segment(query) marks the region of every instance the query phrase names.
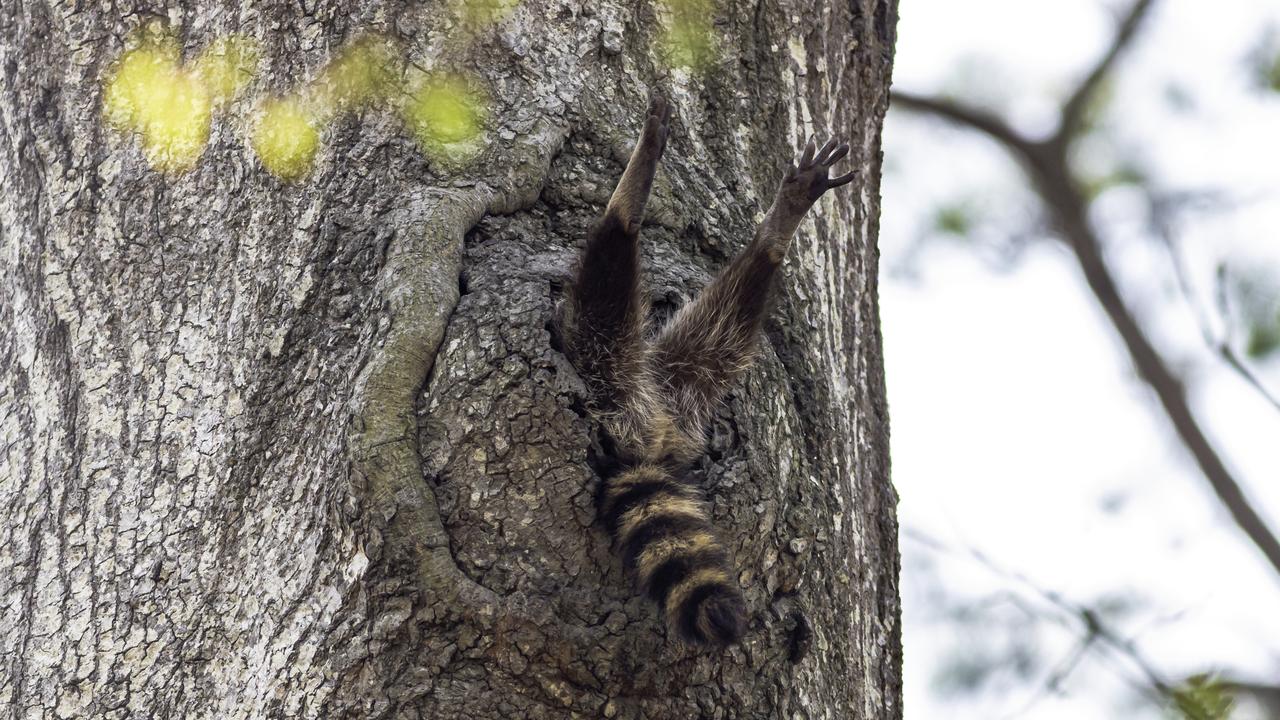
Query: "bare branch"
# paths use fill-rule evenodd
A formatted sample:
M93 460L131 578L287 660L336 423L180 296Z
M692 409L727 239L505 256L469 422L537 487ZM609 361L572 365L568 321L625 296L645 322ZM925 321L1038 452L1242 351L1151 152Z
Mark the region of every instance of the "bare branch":
M1265 717L1280 717L1280 686L1232 680L1227 680L1222 683L1227 690L1238 696L1242 695L1251 697L1263 709Z
M1155 0L1136 0L1119 24L1116 34L1106 53L1100 58L1063 105L1059 130L1053 139L1046 144L1064 144L1078 131L1086 108L1123 53L1132 43L1144 19L1155 4ZM905 91L893 90L891 99L898 107L916 112L936 115L977 130L1027 158L1035 155L1034 147L1038 144L1013 130L1006 122L988 111L967 106L957 100L919 95Z
M999 117L983 109L973 108L954 100L918 95L906 91L893 90L891 96L893 104L905 110L925 114L931 114L979 131L1020 155L1027 156L1033 153L1032 149L1036 143L1017 132Z
M1050 695L1063 695L1062 685L1075 670L1079 667L1095 644L1096 637L1086 632L1058 662L1051 668L1042 681L1038 690L1022 707L1006 716L1003 720L1013 720L1026 716Z
M1273 395L1269 390L1236 353L1233 346L1230 330L1230 309L1227 297L1226 274L1225 265L1218 268L1216 293L1219 310L1228 333L1213 347L1229 366L1233 369L1265 399L1276 409L1280 411L1280 399Z
M901 534L936 553L962 556L976 563L992 574L1028 590L1044 603L1038 606L1017 600L1012 590L1001 590L992 597L1008 593L1029 616L1064 626L1077 633L1079 637L1062 659L1051 667L1039 683L1036 691L1021 708L1005 717L1010 719L1024 716L1048 696L1062 693L1061 684L1091 652L1100 661L1113 663L1120 677L1132 684L1139 693L1161 708L1177 700L1178 684L1166 675L1141 651L1134 639L1110 623L1093 607L1069 599L1059 591L1038 584L1023 573L998 564L982 551L970 546L961 547L950 545L916 528L904 527ZM1220 682L1223 689L1237 696L1248 696L1264 708L1268 717L1280 717L1280 686L1253 682L1228 674Z
M1168 253L1179 291L1195 318L1206 345L1216 354L1266 401L1280 411L1280 401L1245 363L1234 350L1229 332L1220 337L1215 333L1209 320L1209 313L1197 299L1176 241L1176 234L1168 205L1149 193L1149 200L1152 216L1151 224ZM1224 268L1219 268L1217 294L1220 314L1225 324L1229 322L1225 285L1223 279Z
M1265 385L1261 380L1242 360L1231 345L1225 342L1220 342L1214 349L1227 365L1231 368L1265 400L1276 409L1280 411L1280 400Z
M1097 236L1085 217L1077 215L1062 219L1063 226L1073 228L1068 240L1088 284L1121 338L1139 375L1152 389L1179 437L1215 493L1236 523L1255 544L1276 572L1280 574L1280 541L1255 509L1198 422L1190 406L1181 380L1150 342L1120 295L1115 281L1102 256ZM1062 213L1070 208L1054 205L1053 212Z
M1141 690L1151 694L1154 700L1162 701L1172 697L1174 684L1144 656L1134 641L1113 627L1092 607L1069 600L1060 592L1044 587L1027 577L1024 573L1001 566L979 549L971 547L955 548L915 528L902 528L902 536L919 542L935 552L965 555L995 575L1017 583L1033 593L1056 612L1052 615L1041 613L1059 623L1058 613L1070 620L1069 628L1080 634L1079 653L1094 650L1100 658L1112 657L1127 662L1131 669L1136 669L1142 678L1134 683ZM1046 679L1046 683L1061 682L1060 668L1073 667L1080 659L1067 657L1071 665L1062 665L1054 669Z
M1108 50L1099 60L1077 88L1063 105L1057 138L1065 142L1078 132L1087 106L1093 99L1098 89L1110 73L1118 59L1131 44L1140 26L1154 4L1154 0L1136 0L1120 22L1115 36Z

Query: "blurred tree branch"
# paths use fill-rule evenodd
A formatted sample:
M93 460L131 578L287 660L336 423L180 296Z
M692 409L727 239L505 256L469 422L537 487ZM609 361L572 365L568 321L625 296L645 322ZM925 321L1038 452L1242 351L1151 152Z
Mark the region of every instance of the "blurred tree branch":
M1228 680L1223 683L1225 688L1238 696L1247 696L1251 698L1260 706L1264 713L1264 717L1280 718L1280 686L1248 682L1243 682Z
M1064 104L1061 113L1060 125L1057 136L1066 142L1080 130L1086 109L1122 54L1131 44L1144 19L1154 5L1154 0L1136 0L1120 22L1115 36L1107 51Z
M1122 340L1138 374L1154 392L1173 429L1232 518L1280 575L1280 540L1254 508L1212 442L1207 437L1189 403L1183 382L1155 347L1124 300L1103 255L1101 233L1089 219L1089 198L1080 179L1074 175L1067 158L1070 145L1086 130L1080 118L1125 50L1131 45L1143 20L1155 4L1153 0L1137 0L1121 21L1112 44L1064 104L1060 129L1046 141L1027 138L996 115L953 99L923 96L895 90L892 101L902 109L936 116L977 131L996 141L1020 162L1054 222L1064 243L1069 247L1094 296Z
M966 125L979 130L1020 155L1030 155L1034 150L1034 143L1022 137L1001 119L990 113L976 108L971 108L952 100L920 96L895 90L892 93L892 101L895 106L914 111L935 114L962 125Z
M1000 565L978 548L952 546L927 533L911 527L903 527L902 535L937 553L966 557L993 574L1027 590L1040 601L1040 608L1015 596L1008 598L1030 615L1035 615L1065 627L1078 635L1078 639L1059 662L1046 674L1040 687L1021 708L1007 717L1023 717L1048 695L1060 693L1065 682L1091 651L1098 659L1109 659L1128 670L1122 675L1141 695L1160 707L1174 707L1186 720L1221 720L1225 715L1211 712L1200 704L1205 698L1197 696L1196 689L1215 689L1235 697L1249 697L1262 707L1268 717L1280 717L1280 686L1253 682L1213 673L1195 675L1183 681L1172 680L1143 653L1134 637L1130 637L1109 621L1102 603L1090 604L1073 601L1059 591L1042 586L1024 574Z
M1213 330L1208 313L1197 299L1178 245L1172 217L1174 206L1185 203L1187 199L1184 193L1168 200L1151 192L1147 192L1153 227L1169 256L1174 272L1176 283L1184 301L1191 310L1206 345L1276 410L1280 411L1280 401L1245 363L1233 347L1229 321L1227 331L1220 336ZM1219 315L1224 319L1229 318L1230 314L1226 283L1226 266L1219 266L1217 276L1216 297Z

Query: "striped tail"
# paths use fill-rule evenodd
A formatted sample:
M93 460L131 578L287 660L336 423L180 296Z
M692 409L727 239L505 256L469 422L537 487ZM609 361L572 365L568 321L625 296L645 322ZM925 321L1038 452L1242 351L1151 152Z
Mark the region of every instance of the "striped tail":
M600 509L628 571L634 574L642 590L664 609L668 625L686 642L722 646L738 642L744 631L746 614L744 598L734 578L730 556L715 534L699 489L655 465L639 465L605 481Z

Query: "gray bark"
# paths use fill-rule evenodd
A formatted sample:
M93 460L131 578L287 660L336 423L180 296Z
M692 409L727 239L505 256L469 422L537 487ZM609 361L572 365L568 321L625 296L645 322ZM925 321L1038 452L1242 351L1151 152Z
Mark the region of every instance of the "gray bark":
M898 560L876 291L881 125L886 107L896 6L893 0L721 2L717 11L720 60L702 72L664 72L652 48L659 19L653 6L620 0L526 0L511 18L465 41L441 4L403 2L109 3L0 0L0 504L0 705L10 718L521 717L900 718ZM644 233L648 279L660 315L685 301L746 242L793 149L808 132L838 131L850 139L860 177L812 211L788 260L762 358L717 417L700 473L735 559L752 617L744 643L721 653L668 642L659 614L633 591L594 516L593 428L578 381L549 328L578 246L621 171L652 86L671 93L678 114ZM393 114L373 111L340 118L326 130L315 171L290 185L263 171L244 138L254 99L288 90L365 29L401 38L412 61L464 68L490 86L494 103L480 159L457 166L427 160ZM103 74L148 11L169 18L189 52L230 31L252 36L264 49L255 82L215 123L206 152L191 171L169 175L149 168L136 141L102 121Z

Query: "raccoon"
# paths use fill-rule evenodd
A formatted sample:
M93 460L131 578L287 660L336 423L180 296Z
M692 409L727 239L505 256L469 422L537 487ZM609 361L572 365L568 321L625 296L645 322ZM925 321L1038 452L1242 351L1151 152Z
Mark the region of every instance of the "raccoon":
M726 391L753 362L760 325L768 307L772 283L802 218L823 193L852 181L854 172L830 179L830 168L848 153L849 147L831 138L820 149L812 138L784 175L772 204L750 243L694 300L681 309L654 335L649 332L647 296L640 278L639 233L646 204L671 126L672 105L657 95L651 101L641 136L599 222L591 230L567 294L560 325L567 354L587 386L589 410L605 430L618 466L604 480L598 509L624 565L644 592L660 606L674 635L691 644L725 646L738 642L745 630L747 610L729 552L717 535L701 490L687 471L704 449L706 425Z

